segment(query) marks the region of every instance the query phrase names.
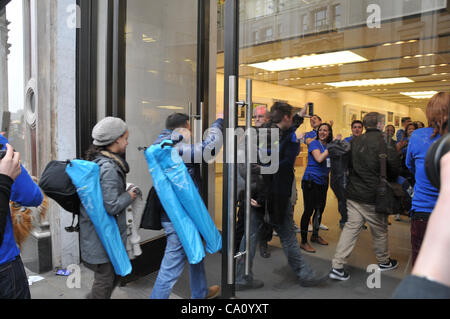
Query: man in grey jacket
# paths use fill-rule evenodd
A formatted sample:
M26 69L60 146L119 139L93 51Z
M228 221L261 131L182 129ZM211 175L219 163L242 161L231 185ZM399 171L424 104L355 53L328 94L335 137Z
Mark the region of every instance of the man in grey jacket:
M127 236L126 209L136 198L136 194L131 191L126 192L126 175L129 171L128 163L123 159L128 142L129 131L126 124L120 118L107 117L98 123L94 128L92 134L94 141L86 155L86 160L93 161L99 165L100 169L100 182L102 190L104 206L107 213L115 217L122 238L122 242L126 245ZM95 273L94 282L90 294L86 297L89 299L109 299L114 289L120 281L120 276L116 275L112 264L98 236L94 226L85 210L83 205L80 210L80 241L81 257L83 261L89 264Z

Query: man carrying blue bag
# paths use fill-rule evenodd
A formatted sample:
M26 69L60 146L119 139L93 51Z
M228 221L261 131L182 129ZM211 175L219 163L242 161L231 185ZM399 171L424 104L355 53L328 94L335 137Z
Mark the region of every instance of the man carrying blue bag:
M189 261L190 284L192 299L211 299L218 296L220 288L216 285L208 288L206 278L204 263L204 253L199 232L205 240L207 252L214 253L221 249L221 238L212 220L206 218L201 221L195 214L207 212L198 192L200 181L198 166L203 159L204 152L214 157L218 153L222 145L223 115L219 116L212 126L203 142L194 144L180 142L190 129L189 118L186 114L176 113L169 116L166 121L166 127L152 146L146 152L146 156L158 196L165 210L161 215L161 223L166 233L167 243L165 252L156 281L151 294L150 299L168 299L173 288L180 276L187 261ZM182 157L185 163L180 162ZM166 143L167 149L163 149ZM166 187L170 187L169 192Z

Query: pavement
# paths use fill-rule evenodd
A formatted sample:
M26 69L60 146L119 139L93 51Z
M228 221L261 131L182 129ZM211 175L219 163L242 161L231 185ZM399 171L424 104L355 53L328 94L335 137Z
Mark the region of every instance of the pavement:
M358 299L389 299L401 280L403 271L399 269L380 273L380 277L375 277L375 273L363 268L348 266L348 270L352 277L347 281L341 282L330 279L319 287L306 288L302 287L297 283L295 275L286 262L286 258L281 248L274 246L270 246L271 257L267 259L262 258L258 252L255 257L254 270L255 278L264 280L265 286L260 289L236 292L236 298L241 299ZM32 299L84 299L89 292L93 282L93 271L80 264L79 269L79 281L75 280L78 270L69 276L58 276L54 271L42 274L34 274L27 269L27 274L31 280L36 276L43 277L41 281L33 282L30 288ZM153 273L122 286L117 287L113 292L112 299L148 299L158 272ZM220 284L221 280L221 254L207 255L205 262L206 273L209 285ZM188 266L184 271L172 292L170 299L190 299ZM313 255L304 253L304 257L310 265L320 273L327 273L330 268L330 261Z

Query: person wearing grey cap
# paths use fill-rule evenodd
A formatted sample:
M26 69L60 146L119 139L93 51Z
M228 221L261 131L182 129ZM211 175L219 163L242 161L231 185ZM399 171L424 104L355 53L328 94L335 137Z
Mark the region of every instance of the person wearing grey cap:
M127 232L126 215L126 209L136 198L136 194L132 191L126 191L126 175L129 171L129 167L123 156L128 144L129 131L125 122L119 118L108 117L98 122L92 132L93 143L88 150L85 157L86 160L96 162L100 168L100 182L103 196L104 206L108 214L115 216L124 245L126 245ZM95 271L94 282L91 291L86 297L90 299L109 299L114 289L120 281L120 277L115 274L113 266L97 234L93 225L83 206L81 206L79 219L80 229L80 247L82 260Z

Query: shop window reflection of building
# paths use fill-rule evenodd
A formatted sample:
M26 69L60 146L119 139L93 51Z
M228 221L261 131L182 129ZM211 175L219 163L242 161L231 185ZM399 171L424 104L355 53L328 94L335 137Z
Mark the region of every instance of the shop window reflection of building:
M314 12L314 19L316 30L320 31L322 29L327 26L327 10L325 7Z

